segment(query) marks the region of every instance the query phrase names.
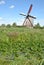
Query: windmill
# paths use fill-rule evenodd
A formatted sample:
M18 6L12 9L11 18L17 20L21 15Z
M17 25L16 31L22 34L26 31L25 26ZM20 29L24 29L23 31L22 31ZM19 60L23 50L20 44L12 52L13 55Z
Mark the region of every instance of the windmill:
M33 19L36 19L36 17L29 15L32 9L33 5L31 4L27 14L28 15L22 14L19 15L25 16L25 20L24 21L23 26L32 27L33 27Z

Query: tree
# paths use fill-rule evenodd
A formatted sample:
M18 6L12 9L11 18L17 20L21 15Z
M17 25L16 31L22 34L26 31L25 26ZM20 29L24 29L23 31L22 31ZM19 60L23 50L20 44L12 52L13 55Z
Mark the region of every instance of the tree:
M8 23L6 27L11 27L10 23L9 25Z
M13 23L12 26L15 27L16 27L16 23Z
M2 24L1 27L5 27L5 24Z
M40 24L38 23L33 27L36 28L41 28Z

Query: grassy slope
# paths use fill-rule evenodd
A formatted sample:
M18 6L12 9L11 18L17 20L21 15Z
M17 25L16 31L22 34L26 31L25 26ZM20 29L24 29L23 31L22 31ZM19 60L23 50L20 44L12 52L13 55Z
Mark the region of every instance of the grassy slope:
M39 65L42 61L43 60L44 60L44 29L32 29L21 27L17 27L15 28L0 28L0 65L17 65L15 64L20 65ZM43 63L43 65L44 65L44 64ZM43 61L43 62L44 62L44 61Z

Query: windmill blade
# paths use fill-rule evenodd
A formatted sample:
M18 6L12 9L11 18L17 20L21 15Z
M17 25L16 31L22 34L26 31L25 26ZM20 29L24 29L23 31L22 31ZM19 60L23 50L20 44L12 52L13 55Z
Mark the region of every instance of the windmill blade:
M32 26L33 28L33 25L30 19L29 20L29 16L28 19Z
M29 17L36 19L36 17L29 15Z
M31 4L28 12L27 15L29 15L30 11L31 13L32 7L34 5Z
M21 14L19 15L26 16L25 14Z

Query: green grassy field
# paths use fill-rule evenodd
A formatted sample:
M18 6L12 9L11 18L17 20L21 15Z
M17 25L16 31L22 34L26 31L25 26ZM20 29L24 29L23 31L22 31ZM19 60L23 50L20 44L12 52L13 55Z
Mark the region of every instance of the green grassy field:
M1 27L0 28L0 65L44 65L44 29L31 29L24 27L14 27L16 28L12 27L8 28L4 27L5 28Z

